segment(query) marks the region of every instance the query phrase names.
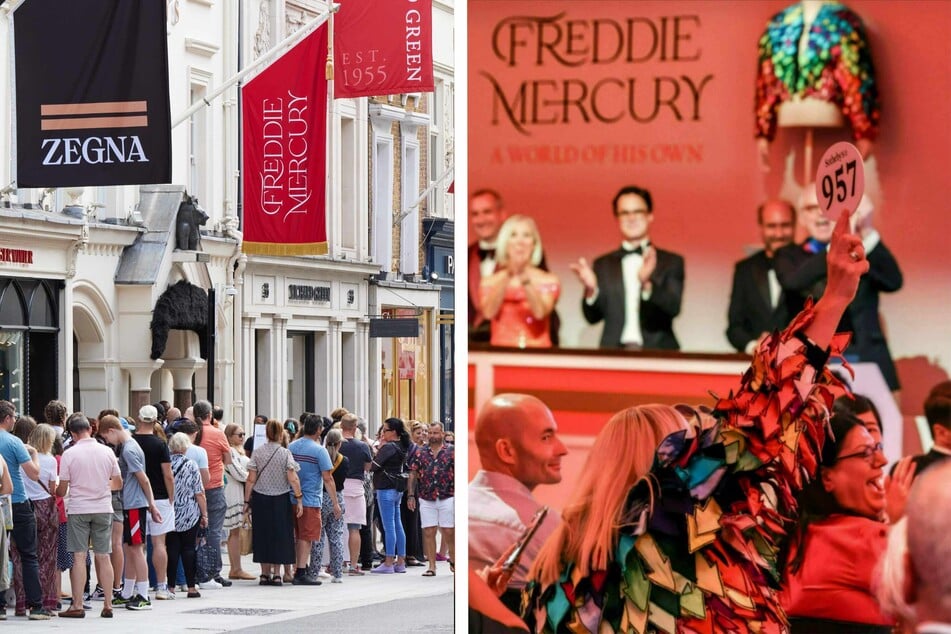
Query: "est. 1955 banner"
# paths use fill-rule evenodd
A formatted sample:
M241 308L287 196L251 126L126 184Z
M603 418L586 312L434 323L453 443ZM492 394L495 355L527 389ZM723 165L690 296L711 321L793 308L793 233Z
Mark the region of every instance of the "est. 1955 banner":
M311 255L327 253L325 208L326 129L327 83L324 75L327 50L327 27L322 25L243 87L243 135L244 229L242 250L247 253L266 255Z
M434 91L432 44L432 0L342 0L340 9L334 18L334 97L345 98Z
M82 2L63 2L59 0L27 0L14 13L17 155L17 184L22 187L59 187L168 183L171 179L171 144L165 4L164 0L86 0Z

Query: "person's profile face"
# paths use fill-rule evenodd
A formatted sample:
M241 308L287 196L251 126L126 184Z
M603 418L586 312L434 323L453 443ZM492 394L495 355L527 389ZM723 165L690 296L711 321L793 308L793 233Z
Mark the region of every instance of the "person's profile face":
M547 408L533 407L530 415L524 418L517 432L513 433L512 442L515 448L516 460L512 470L515 478L530 488L542 484L556 484L562 480L561 461L567 451L557 434L557 425Z
M497 200L491 194L483 194L470 199L469 216L473 234L478 240L490 241L495 240L503 220L503 214Z
M768 255L772 255L778 249L791 243L794 236L794 223L792 210L784 204L772 203L766 203L763 208L760 226L764 248Z
M650 225L653 221L653 214L648 209L646 201L640 196L630 192L618 198L614 211L620 232L624 240L632 242L641 241L648 236Z
M830 220L822 213L815 190L814 186L808 186L804 192L801 200L799 214L803 225L810 237L827 244L831 239L835 225L834 221Z

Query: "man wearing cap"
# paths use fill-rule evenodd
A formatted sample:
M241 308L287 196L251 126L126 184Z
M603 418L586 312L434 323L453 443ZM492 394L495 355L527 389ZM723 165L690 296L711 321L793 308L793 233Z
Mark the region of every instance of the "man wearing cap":
M169 595L166 580L167 559L166 534L174 530L175 522L174 501L174 483L171 468L170 455L166 443L154 435L154 424L157 420L157 410L151 405L145 405L140 410L135 433L132 437L140 446L145 456L145 471L153 492L155 504L162 520L158 521L152 516L147 517L148 534L152 544L152 562L156 576L156 599L168 599ZM149 609L146 605L135 609ZM147 603L147 597L140 597Z
M112 491L122 489L122 479L116 456L109 448L92 438L90 425L83 412L75 412L67 420L66 426L74 441L70 449L63 454L60 466L60 480L56 490L58 496L67 497L67 548L75 555L69 579L72 591L72 605L70 609L58 613L61 618L84 618L83 591L86 581L85 557L91 543L94 552L98 583L104 588L112 588L114 573L110 557L112 546ZM100 615L104 618L112 618L112 593L107 591L103 595L104 606Z
M202 436L199 444L207 453L210 479L205 490L208 518L208 524L205 542L198 548L197 577L201 589L218 589L231 586L231 582L221 576L222 563L221 554L221 544L224 520L227 509L223 480L224 466L232 463L230 445L222 430L213 424L213 406L208 400L199 400L191 407L195 422L202 426Z
M125 605L131 609L140 609L141 600L148 598L148 570L146 556L146 527L148 514L155 522L161 522L162 518L154 499L151 486L145 471L145 454L116 416L108 415L99 420L99 433L107 443L118 450L120 470L123 481L122 493L123 509L123 544L125 571L121 593L116 601L116 605ZM115 574L121 574L122 570L117 570Z

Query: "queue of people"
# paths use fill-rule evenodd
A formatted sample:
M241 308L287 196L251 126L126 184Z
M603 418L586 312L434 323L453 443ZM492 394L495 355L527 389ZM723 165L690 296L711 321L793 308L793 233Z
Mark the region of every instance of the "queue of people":
M261 416L267 442L246 447L244 426L222 424L223 412L201 399L183 413L166 403L143 406L136 417L122 417L114 410L105 410L93 419L80 412L69 414L64 403L52 400L46 408L44 424L17 413L13 404L0 400L0 506L5 522L0 527L0 620L6 619L7 587L15 598L15 615L37 620L85 617L95 601L101 601L100 617L114 618L114 609L152 610L154 600L199 599L204 591L230 587L233 582L257 580L260 585L321 585L323 577L342 584L344 575L406 572L405 547L399 544L399 507L412 471L420 491L444 501L434 523L442 527L451 540L453 449L444 447L440 424L431 425L439 469L421 457L432 454L429 446L410 443L402 419L387 419L379 439L371 445L365 439L365 422L341 407L333 412L335 420L310 413L283 422ZM241 567L242 533L251 532L253 561L261 566L259 577ZM374 513L382 518L387 537L381 537L386 555L379 553L371 522ZM220 541L226 540L231 564L227 579L222 577ZM61 580L64 571L69 571L69 592L63 594ZM374 494L370 472L382 477ZM416 524L430 516L424 512L414 516ZM425 566L426 558L420 551L417 566ZM8 575L7 557L12 560L13 575ZM365 544L362 529L370 527Z
M946 524L951 508L946 482L951 469L951 381L934 386L924 405L935 447L925 455L902 458L886 475L881 422L872 402L851 392L828 368L829 359L842 359L844 338L834 337L871 267L869 254L875 250L843 215L834 226L824 258L827 283L819 301L806 303L781 332L755 336L752 365L736 389L710 407L643 405L621 410L601 428L559 517L550 512L534 532L529 530L541 506L532 495L536 485L559 483L565 450L552 412L534 396L499 393L481 408L473 430L482 468L469 485L470 591L470 631L493 631L497 626L539 632L837 632L950 631L951 617L946 570L951 550ZM783 209L763 209L763 222Z

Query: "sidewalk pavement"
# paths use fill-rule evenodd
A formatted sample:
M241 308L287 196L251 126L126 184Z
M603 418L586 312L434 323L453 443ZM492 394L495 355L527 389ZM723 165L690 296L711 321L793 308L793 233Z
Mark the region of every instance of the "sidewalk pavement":
M340 610L372 605L400 599L439 596L437 600L451 603L455 579L446 562L438 562L436 577L421 577L426 567L410 567L405 574L380 575L368 573L361 577L344 576L342 584L332 584L328 578L318 587L284 585L280 587L259 586L257 581L234 581L231 587L215 590L201 590L201 598L188 599L180 592L175 600L157 601L152 596L152 609L148 611L134 611L115 607L113 619L100 618L102 602L93 602L84 619L63 619L55 617L48 622L29 622L26 617L14 617L12 606L8 607L8 619L0 628L12 627L22 630L28 628L81 632L136 634L188 631L223 632L258 626L275 626L279 632L281 622L313 617L314 632L321 629L320 615ZM261 570L250 555L242 557L242 569L257 575ZM229 566L225 555L222 576L227 577Z

